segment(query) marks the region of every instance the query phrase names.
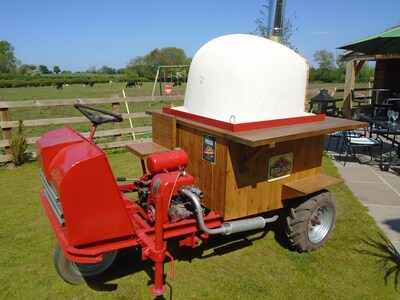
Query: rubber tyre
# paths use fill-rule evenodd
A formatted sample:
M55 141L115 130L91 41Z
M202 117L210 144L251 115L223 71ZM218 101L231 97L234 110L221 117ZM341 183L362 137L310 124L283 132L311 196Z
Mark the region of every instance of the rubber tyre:
M312 196L297 206L290 209L290 214L287 218L287 225L286 234L292 247L299 252L308 252L313 251L321 247L328 240L336 221L336 202L334 196L329 192L325 190Z
M65 257L62 250L57 242L54 253L54 265L56 270L61 277L67 282L75 285L84 283L88 280L96 278L100 276L108 271L115 261L117 256L118 252L117 250L109 252L103 254L103 260L96 264L81 264L70 261Z

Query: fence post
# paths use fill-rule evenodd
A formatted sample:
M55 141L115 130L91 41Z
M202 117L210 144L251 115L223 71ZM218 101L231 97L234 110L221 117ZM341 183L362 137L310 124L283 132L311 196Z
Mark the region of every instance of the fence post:
M5 151L7 155L11 155L10 144L12 139L12 128L6 128L2 127L3 137L4 140L8 140L9 142L9 146L7 146L5 147ZM0 121L3 122L10 121L10 113L8 108L6 107L4 108L0 108ZM0 99L1 103L5 101L2 99Z
M120 103L118 99L118 96L113 95L111 98L112 102L112 112L116 114L119 114L120 112ZM114 137L114 141L117 142L121 141L121 134L115 134ZM117 122L114 122L114 129L121 129L121 123Z

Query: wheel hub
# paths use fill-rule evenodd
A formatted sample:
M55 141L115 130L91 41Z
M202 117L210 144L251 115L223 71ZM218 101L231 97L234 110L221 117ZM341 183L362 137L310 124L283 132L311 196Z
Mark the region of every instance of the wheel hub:
M324 239L330 231L332 224L333 214L332 210L329 205L325 205L318 208L313 214L310 219L308 227L308 238L311 243L318 243Z

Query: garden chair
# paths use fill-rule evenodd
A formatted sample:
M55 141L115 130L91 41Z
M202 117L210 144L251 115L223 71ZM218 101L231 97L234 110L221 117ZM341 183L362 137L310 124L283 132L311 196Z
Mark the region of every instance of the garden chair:
M340 131L329 134L328 140L325 152L329 151L330 144L332 139L336 139L337 140L335 149L338 149L340 143L344 138L345 132L343 131ZM347 134L353 137L360 137L364 134L362 132L356 131L350 131L352 132L348 132ZM344 147L340 148L343 149L343 148Z
M339 156L339 160L341 159L341 155L343 151L343 148L346 144L346 155L344 161L344 167L346 164L347 160L350 153L356 158L356 149L362 149L365 154L369 150L372 162L373 158L373 148L379 148L379 160L380 168L382 168L382 149L383 143L379 136L375 138L371 137L367 137L367 132L368 131L364 130L364 135L357 137L354 136L354 131L347 131L343 132L343 136L344 140L342 146Z
M359 107L362 103L369 103L370 99L370 97L368 97L364 94L360 93L357 93L353 90L351 90L351 95L352 101L358 104Z

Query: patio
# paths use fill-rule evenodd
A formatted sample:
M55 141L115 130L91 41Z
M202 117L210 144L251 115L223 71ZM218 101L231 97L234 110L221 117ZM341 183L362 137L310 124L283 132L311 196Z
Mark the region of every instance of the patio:
M338 160L341 145L336 148L336 141L330 143L327 154L333 161L347 185L358 199L363 206L365 206L369 213L375 220L377 224L385 233L395 248L400 252L400 166L393 167L386 171L381 171L377 160L370 163L365 163L370 160L369 154L358 154L356 158L350 156L345 167L342 153L342 160ZM384 140L383 155L387 157L390 148L390 144ZM326 146L327 144L328 138L326 138Z

